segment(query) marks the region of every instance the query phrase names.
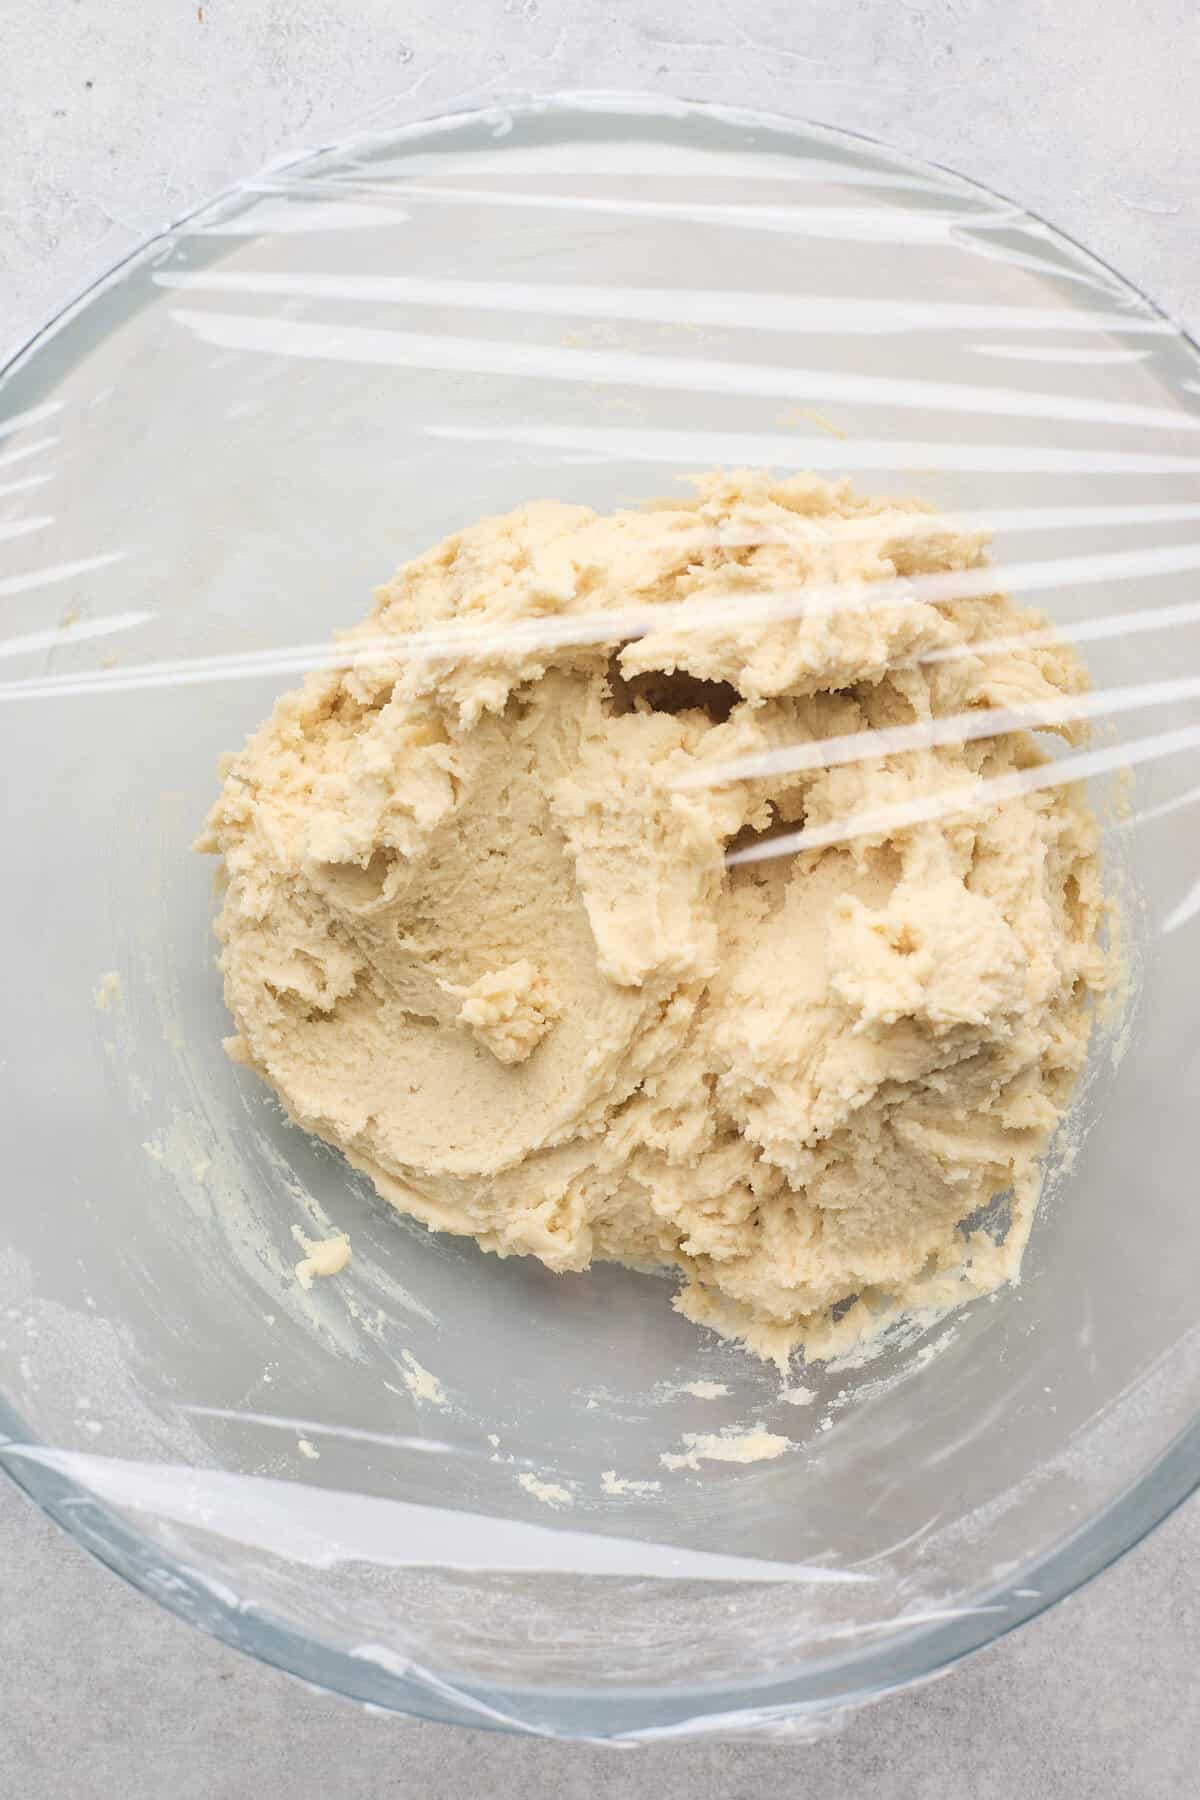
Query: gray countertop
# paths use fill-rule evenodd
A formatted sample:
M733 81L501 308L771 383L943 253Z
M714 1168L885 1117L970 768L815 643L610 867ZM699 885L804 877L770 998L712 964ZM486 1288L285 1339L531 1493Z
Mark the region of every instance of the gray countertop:
M530 89L605 87L718 99L846 126L953 167L1019 199L1114 264L1195 333L1200 324L1200 187L1195 178L1193 0L1162 0L1151 10L1105 0L695 0L489 0L204 0L146 6L139 0L6 0L0 91L0 347L15 346L54 309L169 218L276 157L384 116L397 122L470 100ZM1195 1671L1200 1661L1200 1508L1192 1504L1081 1594L938 1682L877 1704L816 1745L704 1745L623 1753L488 1736L366 1715L211 1643L120 1585L6 1485L0 1487L0 1717L3 1790L33 1800L245 1799L501 1794L750 1796L774 1785L821 1800L870 1788L893 1800L1009 1800L1015 1795L1167 1800L1195 1793L1200 1747Z

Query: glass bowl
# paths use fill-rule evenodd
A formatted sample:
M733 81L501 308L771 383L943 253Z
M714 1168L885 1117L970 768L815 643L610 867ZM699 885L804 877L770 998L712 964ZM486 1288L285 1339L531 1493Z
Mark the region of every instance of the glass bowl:
M430 1718L554 1735L632 1741L703 1730L815 1730L851 1703L934 1672L1083 1582L1166 1514L1197 1480L1197 855L1200 802L1200 372L1191 344L1127 284L1041 222L975 185L834 132L714 108L578 95L463 114L315 153L220 200L148 244L56 320L4 373L0 398L4 927L9 942L1 1104L8 1173L0 1282L0 1462L95 1554L167 1606L249 1652L361 1701ZM991 520L1003 584L1045 606L1087 657L1102 698L1090 764L1112 888L1122 907L1133 998L1097 1032L1084 1090L1055 1157L1019 1286L892 1334L875 1358L779 1374L672 1313L664 1281L611 1266L566 1277L403 1221L336 1154L305 1136L220 1048L228 1026L211 941L212 868L188 849L216 788L216 767L398 563L474 518L544 495L611 510L721 464L817 470ZM664 1474L658 1458L684 1437L760 1421L792 1444L775 1462ZM293 1233L347 1232L354 1257L341 1278L299 1286Z

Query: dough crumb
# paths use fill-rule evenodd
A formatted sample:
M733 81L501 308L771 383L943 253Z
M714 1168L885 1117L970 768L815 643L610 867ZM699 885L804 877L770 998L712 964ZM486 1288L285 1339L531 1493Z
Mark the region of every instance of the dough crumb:
M498 1449L500 1442L500 1437L496 1434L492 1433L487 1435L487 1443L494 1449Z
M519 1485L534 1498L551 1507L567 1506L574 1504L574 1498L570 1491L560 1484L543 1481L530 1472L524 1472L518 1476Z
M118 970L110 970L100 976L95 987L93 997L95 1009L100 1012L107 1012L123 1000L122 978Z
M665 1452L660 1454L660 1463L669 1470L698 1469L701 1460L743 1464L775 1459L792 1447L792 1439L767 1431L761 1422L748 1431L734 1434L708 1434L684 1433L681 1440L688 1448L681 1453Z
M603 1493L612 1496L622 1496L632 1494L642 1494L661 1491L661 1483L656 1480L641 1480L619 1477L614 1470L607 1470L602 1473L601 1482Z
M726 1396L731 1392L726 1384L707 1380L696 1380L682 1385L674 1391L700 1399L713 1399Z
M351 1247L348 1239L342 1233L323 1240L310 1240L297 1225L292 1225L292 1236L305 1252L304 1257L295 1264L295 1277L303 1289L311 1289L315 1278L334 1276L343 1271L350 1259Z
M297 1447L300 1454L308 1460L320 1460L320 1451L306 1438L302 1437L297 1440Z
M419 1402L427 1402L438 1407L449 1406L448 1398L438 1378L421 1364L409 1350L402 1351L402 1358L406 1366L403 1372L403 1379L410 1394Z
M792 408L778 416L778 424L787 427L794 427L806 422L816 425L820 430L845 441L850 435L818 411L797 406Z
M483 975L464 990L454 990L464 994L457 1018L502 1064L513 1065L524 1061L542 1040L557 1011L547 985L527 959L521 959L503 968Z
M801 1385L782 1388L779 1398L787 1404L798 1406L811 1404L816 1398L815 1390Z

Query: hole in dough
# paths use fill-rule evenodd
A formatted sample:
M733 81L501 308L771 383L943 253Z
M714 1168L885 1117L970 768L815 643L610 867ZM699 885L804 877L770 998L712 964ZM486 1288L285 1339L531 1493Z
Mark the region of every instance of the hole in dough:
M392 850L380 849L375 852L365 866L353 862L321 864L315 883L336 904L350 911L363 910L377 903L382 897L388 878L396 864L398 853Z
M607 671L611 697L607 710L615 717L646 710L675 714L687 711L703 712L713 724L725 723L742 696L731 683L704 679L682 671L669 672L650 669L627 679L619 667L619 652L613 652Z

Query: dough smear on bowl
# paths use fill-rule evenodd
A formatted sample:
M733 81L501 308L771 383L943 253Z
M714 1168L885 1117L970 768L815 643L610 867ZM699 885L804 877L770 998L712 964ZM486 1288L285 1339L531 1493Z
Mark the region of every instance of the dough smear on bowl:
M1044 619L990 590L984 539L913 503L860 496L844 484L737 471L705 477L696 497L602 517L581 506L541 501L466 528L400 569L367 617L231 759L199 847L223 855L226 886L217 928L236 1057L261 1073L297 1122L334 1144L402 1211L503 1254L533 1254L554 1270L582 1270L595 1258L680 1269L679 1310L769 1357L826 1357L909 1308L952 1305L1016 1275L1038 1195L1040 1159L1072 1096L1107 967L1096 824L1081 787L1050 781L1049 725L1070 745L1084 741L1084 668ZM978 1215L1003 1195L1007 1230Z

